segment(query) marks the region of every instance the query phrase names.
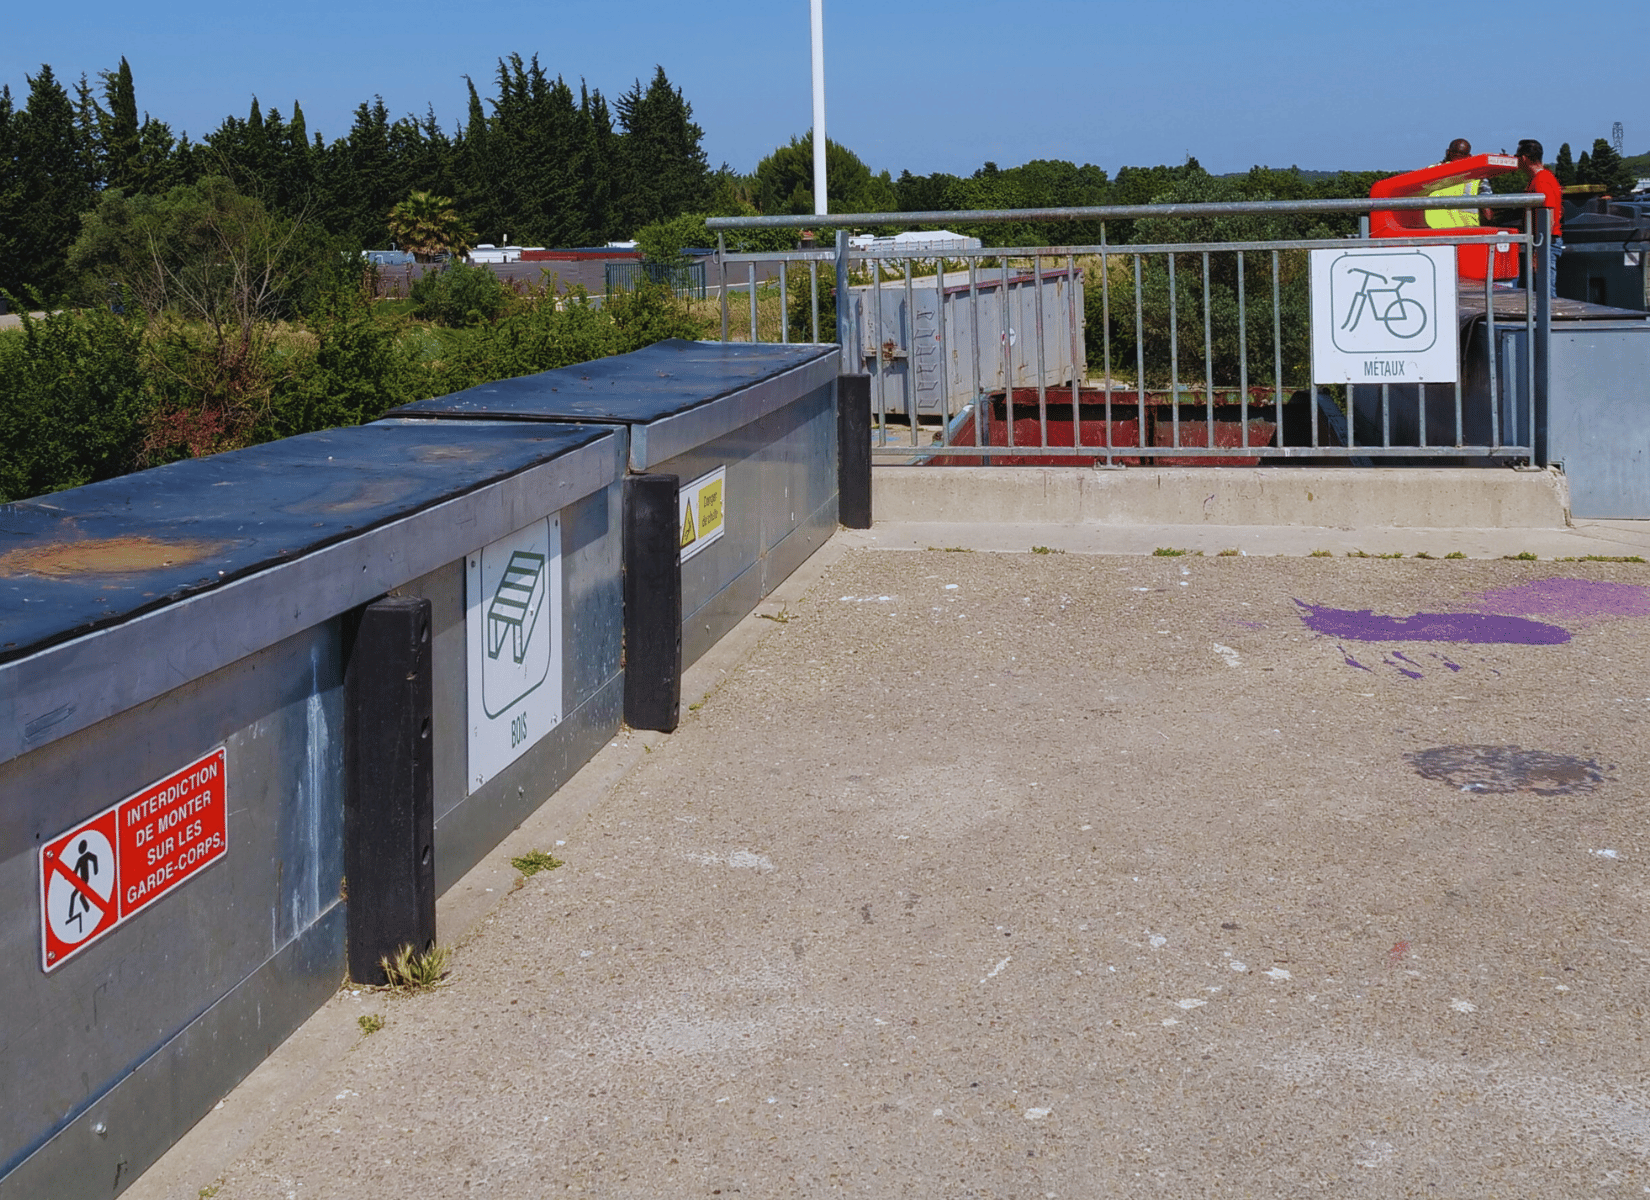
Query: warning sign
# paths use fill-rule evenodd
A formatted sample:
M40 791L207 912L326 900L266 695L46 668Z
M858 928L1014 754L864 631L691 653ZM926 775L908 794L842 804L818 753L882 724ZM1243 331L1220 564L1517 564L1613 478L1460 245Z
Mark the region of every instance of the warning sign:
M720 467L682 487L679 492L681 560L685 561L719 539L725 531L725 490L726 468Z
M43 845L40 855L42 966L47 973L226 854L227 847L226 751L221 748L142 790Z

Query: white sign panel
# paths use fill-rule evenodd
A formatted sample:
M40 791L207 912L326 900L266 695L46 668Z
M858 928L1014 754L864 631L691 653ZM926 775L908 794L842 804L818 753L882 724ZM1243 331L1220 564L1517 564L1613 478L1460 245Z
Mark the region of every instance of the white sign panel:
M721 538L725 531L725 495L726 467L721 467L679 488L680 558L685 561Z
M1457 382L1459 373L1456 258L1454 246L1353 249L1318 249L1310 251L1313 382L1369 384Z
M466 605L469 791L473 792L504 769L559 723L562 717L561 602L561 543L559 517L550 517L534 523L466 557Z

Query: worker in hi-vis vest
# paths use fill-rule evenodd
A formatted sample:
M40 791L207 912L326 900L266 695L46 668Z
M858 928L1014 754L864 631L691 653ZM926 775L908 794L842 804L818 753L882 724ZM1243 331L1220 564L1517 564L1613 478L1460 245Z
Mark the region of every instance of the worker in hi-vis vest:
M1480 225L1480 214L1477 210L1463 209L1459 210L1427 210L1424 215L1427 226L1431 228L1446 228L1475 227ZM1481 193L1483 180L1473 179L1431 189L1426 194L1432 197L1455 196L1475 196ZM1472 150L1469 140L1458 138L1449 144L1444 157L1445 163L1471 156Z

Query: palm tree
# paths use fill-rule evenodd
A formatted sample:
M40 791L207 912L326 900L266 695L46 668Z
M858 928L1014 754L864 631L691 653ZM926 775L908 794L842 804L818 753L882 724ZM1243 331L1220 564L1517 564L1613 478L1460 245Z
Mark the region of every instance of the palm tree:
M461 255L471 248L474 235L457 213L452 199L423 191L413 191L408 198L395 206L388 215L388 224L392 237L400 247L413 253L419 262L427 262L441 254Z

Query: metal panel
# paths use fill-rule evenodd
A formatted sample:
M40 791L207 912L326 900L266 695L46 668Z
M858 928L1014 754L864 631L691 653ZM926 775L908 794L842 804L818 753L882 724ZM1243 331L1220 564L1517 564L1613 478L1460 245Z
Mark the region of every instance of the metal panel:
M1650 519L1650 359L1650 324L1642 321L1569 323L1553 322L1547 426L1549 460L1562 464L1568 481L1573 515L1580 517Z
M204 1011L268 967L275 958L338 906L342 871L342 677L340 620L332 620L0 767L0 958L10 969L0 974L0 1095L0 1177L104 1097L109 1088L161 1051ZM49 975L39 972L39 843L221 744L227 746L228 856ZM141 1129L162 1130L168 1142L205 1112L191 1086L150 1093ZM294 1028L317 1004L316 987L274 988L260 1011L265 1030ZM278 1038L216 1046L207 1078L237 1078L263 1057ZM305 951L304 979L320 974L334 987L343 974L341 923L321 952ZM155 1149L142 1132L111 1131L109 1150L135 1163Z
M11 562L47 547L136 547L146 557L138 570L123 562L66 575L15 569L0 577L0 633L15 654L46 646L0 666L0 762L153 698L375 597L611 483L622 472L625 438L608 428L585 426L550 428L482 421L438 429L423 421L394 421L300 438L160 469L10 507L0 513L0 537ZM174 543L211 545L210 553L187 564L166 560ZM327 451L394 450L334 468ZM247 494L234 484L237 471L254 468L265 491ZM165 489L180 477L189 486L176 497ZM90 635L56 640L92 628Z
M780 410L719 439L658 465L656 469L690 481L720 466L727 467L725 536L683 563L683 665L690 665L759 603L810 551L823 543L836 523L836 469L835 378Z
M473 794L468 791L464 563L462 557L395 590L399 594L425 597L431 601L435 689L433 718L436 832L436 885L439 892L449 887L586 762L619 728L622 713L621 638L622 627L621 524L622 482L617 478L606 487L561 510L563 549L563 720L530 750Z

